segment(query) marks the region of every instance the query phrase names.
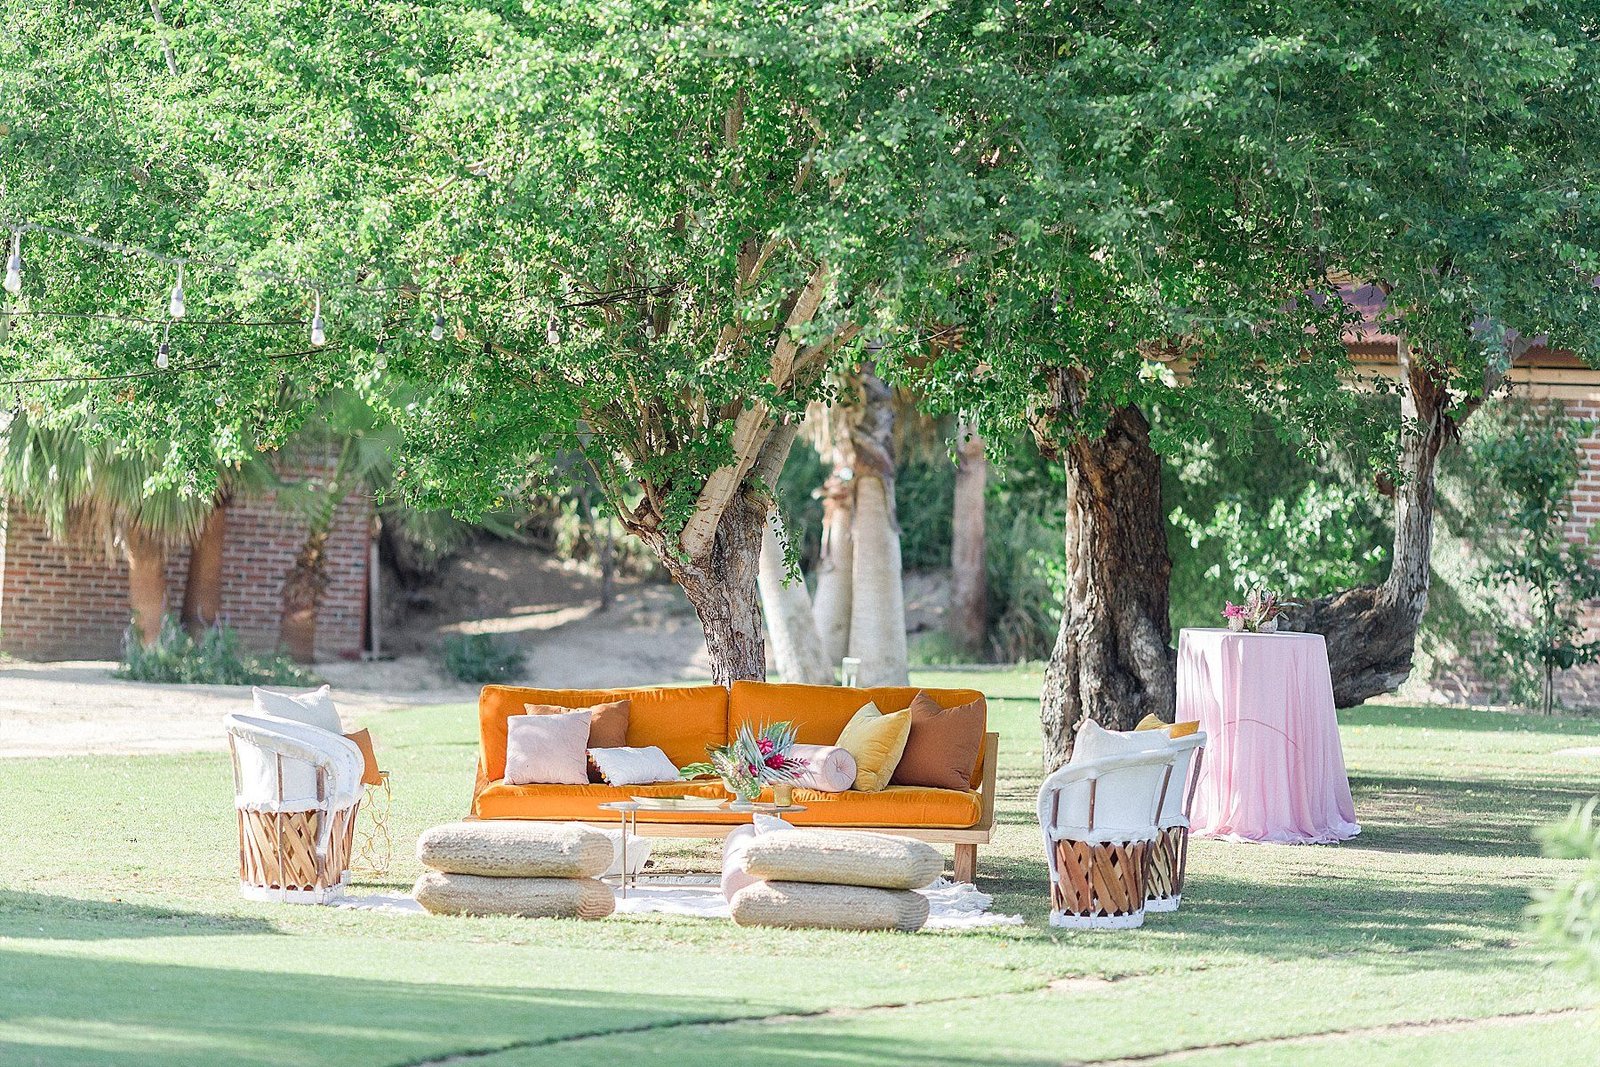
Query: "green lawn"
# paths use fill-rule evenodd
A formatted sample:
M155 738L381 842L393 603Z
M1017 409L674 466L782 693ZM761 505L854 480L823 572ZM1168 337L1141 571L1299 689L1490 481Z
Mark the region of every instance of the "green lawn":
M1039 774L1035 673L920 674L919 683L981 685L1003 736L998 841L980 853L980 872L999 909L1026 914L1028 926L962 934L874 935L743 930L728 924L645 915L593 923L408 917L244 902L237 893L230 773L225 755L0 760L0 1064L474 1064L486 1067L575 1064L1055 1064L1089 1062L1223 1064L1591 1064L1600 1061L1600 994L1559 967L1522 933L1528 889L1556 878L1563 865L1539 858L1530 830L1600 787L1600 759L1556 755L1560 748L1600 743L1600 723L1437 709L1361 708L1340 717L1363 834L1350 846L1306 848L1195 843L1183 910L1128 933L1071 933L1047 927L1044 867L1031 812ZM407 888L418 870L409 847L420 829L462 814L473 778L474 710L453 706L389 713L369 721L394 780L398 862L379 888ZM713 864L707 844L667 847L666 862Z

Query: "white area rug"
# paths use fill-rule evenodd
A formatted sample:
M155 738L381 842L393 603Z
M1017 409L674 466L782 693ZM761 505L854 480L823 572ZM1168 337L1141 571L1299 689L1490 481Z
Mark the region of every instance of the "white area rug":
M703 877L683 877L649 882L631 887L626 899L617 899L618 914L667 914L729 921L730 912L717 881ZM997 914L990 911L994 899L968 883L956 883L943 878L920 892L929 898L930 914L924 930L960 930L999 926L1017 926L1025 924L1022 916ZM425 914L420 905L408 895L397 893L379 893L362 895L348 895L333 903L333 907L395 914Z

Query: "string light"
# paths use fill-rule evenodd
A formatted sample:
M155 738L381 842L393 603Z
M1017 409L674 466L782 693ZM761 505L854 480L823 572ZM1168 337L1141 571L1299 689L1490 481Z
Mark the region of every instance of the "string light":
M447 323L443 308L442 298L440 307L435 314L430 336L434 342L442 342L445 337Z
M375 350L375 354L374 365L376 370L381 371L386 370L388 362L385 350L386 339L380 338L377 343Z
M165 370L169 367L171 350L170 341L170 322L164 329L162 339L158 346L155 362L156 367L161 370Z
M556 318L552 315L547 330L546 339L549 344L555 345L560 342L560 335L557 324Z
M183 265L179 263L176 283L171 292L169 303L169 316L173 319L182 319L186 314L185 297L183 285Z
M312 345L320 347L326 344L326 338L325 325L321 311L320 296L320 290L315 297L315 308L310 331L310 341Z
M20 294L22 286L22 271L23 267L20 249L21 230L14 230L12 244L3 284L4 290L12 295Z

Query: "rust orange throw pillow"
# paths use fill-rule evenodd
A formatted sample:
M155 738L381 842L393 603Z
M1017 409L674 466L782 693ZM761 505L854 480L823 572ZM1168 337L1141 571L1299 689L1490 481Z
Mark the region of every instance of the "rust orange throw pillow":
M366 785L381 785L383 781L369 730L364 728L358 731L342 735L360 748L364 763L362 782Z
M586 748L618 748L627 747L627 735L631 714L631 699L622 699L617 701L598 704L584 709L542 704L524 704L524 713L538 715L561 714L576 710L588 710L591 714L590 732ZM591 782L603 782L603 777L591 761L588 767L588 775Z
M964 790L970 790L970 778L983 746L985 719L984 703L978 701L948 709L942 708L924 692L919 691L910 704L911 727L903 755L893 774L892 784Z

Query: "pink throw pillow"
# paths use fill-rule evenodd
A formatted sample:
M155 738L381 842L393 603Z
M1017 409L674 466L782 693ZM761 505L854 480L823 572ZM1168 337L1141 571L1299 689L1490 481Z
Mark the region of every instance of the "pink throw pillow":
M829 793L840 793L852 788L857 772L856 761L848 750L835 746L796 744L791 747L790 754L795 758L805 761L807 767L793 780L796 786Z
M592 714L588 709L560 714L516 715L507 720L506 770L504 780L508 784L588 784L587 748Z

